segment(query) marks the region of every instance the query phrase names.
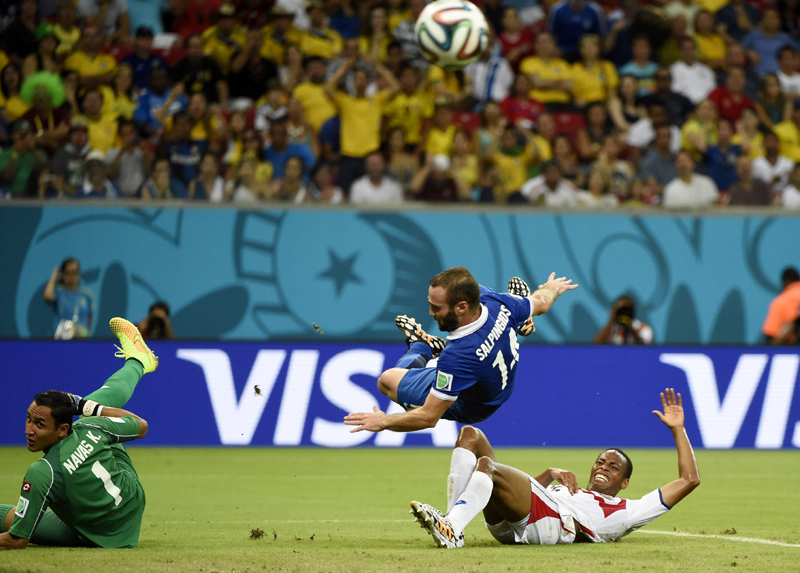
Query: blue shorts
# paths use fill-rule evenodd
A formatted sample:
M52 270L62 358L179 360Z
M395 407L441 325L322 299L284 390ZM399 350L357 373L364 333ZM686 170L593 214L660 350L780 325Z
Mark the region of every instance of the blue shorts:
M437 367L427 367L425 368L417 368L408 370L399 383L397 391L398 402L404 409L408 410L420 407L425 403L436 380L437 372ZM453 403L445 412L441 419L451 420L465 424L473 424L481 422L489 418L502 404L478 404L460 400Z
M437 374L437 368L433 367L429 368L417 368L408 370L401 380L398 386L397 393L398 402L404 409L408 410L420 407L424 404L427 399L431 389L435 383ZM456 420L456 408L455 403L444 414L441 419Z

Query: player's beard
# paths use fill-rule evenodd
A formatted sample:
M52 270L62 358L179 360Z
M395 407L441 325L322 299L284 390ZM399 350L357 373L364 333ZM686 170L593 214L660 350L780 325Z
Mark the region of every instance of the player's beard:
M440 319L438 318L436 319L439 329L444 332L451 332L458 328L459 324L459 320L456 314L454 309L451 309L445 316Z

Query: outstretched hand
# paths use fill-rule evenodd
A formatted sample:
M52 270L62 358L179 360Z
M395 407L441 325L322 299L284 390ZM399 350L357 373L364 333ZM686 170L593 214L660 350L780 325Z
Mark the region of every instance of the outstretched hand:
M657 410L653 410L653 414L657 415L662 422L670 429L679 428L684 426L684 411L682 405L682 400L680 392L676 394L674 388L667 388L664 393L660 394L663 409L663 413Z
M555 272L552 272L549 277L546 283L539 285L539 289L547 288L554 291L558 297L559 296L568 290L572 290L578 287L578 284L572 284L572 279L565 279L567 277L555 278Z
M381 431L385 428L382 423L387 415L376 406L373 406L373 412L350 413L344 419L344 425L358 426L349 432L353 433L364 430L376 432Z

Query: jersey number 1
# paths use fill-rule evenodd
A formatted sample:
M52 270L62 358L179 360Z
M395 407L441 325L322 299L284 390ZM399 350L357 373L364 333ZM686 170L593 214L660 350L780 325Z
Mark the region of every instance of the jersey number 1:
M519 349L519 345L516 332L513 328L509 330L510 346L513 358L510 365L507 366L501 349L498 349L498 352L492 366L498 367L500 371L502 379L501 389L505 389L507 385L509 370L513 368L518 361L519 357L518 351Z
M92 467L92 472L96 477L102 481L105 489L109 495L115 499L115 506L118 506L122 502L121 491L112 481L110 473L101 465L99 461L95 461Z

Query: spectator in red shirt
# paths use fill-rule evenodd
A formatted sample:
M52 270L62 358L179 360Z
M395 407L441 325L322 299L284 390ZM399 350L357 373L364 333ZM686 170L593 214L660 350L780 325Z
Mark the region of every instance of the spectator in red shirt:
M171 4L171 12L174 17L171 31L185 39L194 34L200 35L215 22L215 18L224 0L173 0Z
M511 95L503 100L500 105L503 114L511 124L517 124L519 120L530 122L523 126L530 130L540 114L545 111L544 105L539 101L528 96L531 88L528 77L522 73L517 73L512 89Z
M725 85L717 87L710 93L708 98L716 104L720 117L728 119L734 124L740 119L743 109L748 108L755 108L755 102L744 94L744 90L746 81L746 77L744 69L738 66L734 66L729 69L725 83Z
M516 73L523 58L533 55L534 33L529 27L525 27L519 18L516 9L512 8L506 8L503 13L503 32L497 37L502 47L503 55Z

